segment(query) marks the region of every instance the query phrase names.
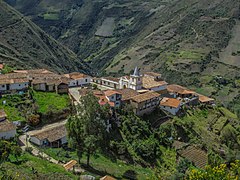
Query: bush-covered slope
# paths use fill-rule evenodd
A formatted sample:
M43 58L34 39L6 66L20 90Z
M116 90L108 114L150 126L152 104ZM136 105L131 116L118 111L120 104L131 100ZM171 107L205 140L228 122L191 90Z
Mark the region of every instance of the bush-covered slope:
M88 67L77 58L76 54L59 43L48 35L37 26L28 19L21 14L16 11L11 7L4 2L0 1L0 61L2 62L18 68L42 68L53 69L59 72L64 72L76 70L84 71L88 71Z

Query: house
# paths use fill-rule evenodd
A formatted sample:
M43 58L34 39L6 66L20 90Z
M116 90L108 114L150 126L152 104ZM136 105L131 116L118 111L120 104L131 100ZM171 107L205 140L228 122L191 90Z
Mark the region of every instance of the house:
M44 146L59 147L67 143L67 131L65 125L66 124L61 124L61 125L46 129L40 130L34 133L30 134L30 142L31 142L39 146Z
M113 90L108 90L104 91L104 94L106 98L108 101L109 103L110 101L110 106L116 107L120 107L121 103L122 95L120 92Z
M155 77L148 76L144 76L143 79L143 83L142 87L145 89L152 91L159 92L161 94L166 94L167 92L167 87L168 83L164 81L157 81L153 78Z
M14 79L7 77L9 76L4 75L0 75L1 76L3 77L0 77L0 91L4 93L12 91L19 91L26 90L29 86L29 80L26 78L18 78Z
M209 97L203 95L197 94L199 97L199 101L201 104L205 104L210 105L215 104L215 100L213 98L209 98Z
M130 102L130 100L131 98L140 94L139 92L129 88L125 88L127 89L115 90L122 94L122 98L121 100L123 104L129 104Z
M174 84L167 86L168 95L164 97L176 98L180 100L181 100L182 104L180 105L193 106L198 105L199 100L199 96L195 94L197 93L196 92L188 89L182 86Z
M108 87L114 89L119 89L120 87L119 88L119 83L120 79L119 78L109 77L103 77L102 79L101 77L100 84L100 85Z
M144 77L150 77L154 79L156 81L162 81L162 75L158 73L152 72L145 72L144 75Z
M15 137L16 135L16 126L11 122L7 120L7 116L4 110L0 110L0 139L10 139Z
M60 93L58 94L68 93L68 82L60 79L42 79L38 78L40 79L35 79L31 82L33 89L37 91L49 92L53 92Z
M172 114L172 115L176 115L180 109L181 105L181 101L177 99L173 98L169 98L165 97L161 100L160 104L160 108Z
M3 120L5 121L0 121L0 139L10 139L15 137L16 133L16 129L15 125L11 122L7 120Z
M184 98L192 96L195 96L196 93L193 91L189 90L185 87L179 85L173 84L169 85L168 84L167 89L168 93L174 98L175 98L179 97Z
M68 84L68 82L64 81L66 82L62 81L57 84L56 92L60 94L67 94L69 89Z
M130 99L130 104L132 105L134 113L139 116L141 116L145 114L149 114L154 111L157 106L159 105L160 99L160 94L153 91L148 92L143 94L140 94L135 96Z
M66 77L70 79L69 86L69 87L73 87L84 86L90 85L90 84L92 80L91 76L83 74L84 73L74 72L72 73L63 75Z

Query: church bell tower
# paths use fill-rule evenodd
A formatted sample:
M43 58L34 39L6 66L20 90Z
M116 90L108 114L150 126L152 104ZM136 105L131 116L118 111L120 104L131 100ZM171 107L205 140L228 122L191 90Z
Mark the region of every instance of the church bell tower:
M131 76L130 74L130 78L129 87L132 89L137 90L141 90L142 88L142 74L141 76L140 71L138 67L135 67L134 72Z

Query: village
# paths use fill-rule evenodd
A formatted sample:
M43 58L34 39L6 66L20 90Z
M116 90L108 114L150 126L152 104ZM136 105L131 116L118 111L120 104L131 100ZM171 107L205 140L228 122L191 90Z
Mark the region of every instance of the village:
M48 92L54 92L58 94L68 94L71 100L73 105L78 105L79 101L81 97L91 93L99 99L98 103L102 106L108 104L114 112L115 109L120 109L127 105L131 106L135 114L140 117L153 113L156 108L160 108L163 113L168 117L179 116L183 113L186 108L190 109L200 104L208 106L215 106L215 100L195 92L177 84L169 84L165 81L161 74L153 72L143 72L143 74L137 66L131 75L117 78L113 77L92 77L88 75L76 72L60 75L45 69L25 70L15 70L12 72L0 75L0 96L3 97L6 95L27 93L31 88L35 91ZM29 146L36 150L35 155L38 155L36 146L41 147L47 146L50 147L60 147L68 142L67 135L67 131L65 126L66 120L60 122L54 123L32 131L27 131L22 135L19 138L23 145L23 149L25 149ZM17 133L17 127L15 123L8 119L7 115L2 108L0 111L0 139L10 139L15 137ZM76 164L78 162L72 161L62 165L68 170L72 169ZM58 162L53 159L51 161L57 164Z

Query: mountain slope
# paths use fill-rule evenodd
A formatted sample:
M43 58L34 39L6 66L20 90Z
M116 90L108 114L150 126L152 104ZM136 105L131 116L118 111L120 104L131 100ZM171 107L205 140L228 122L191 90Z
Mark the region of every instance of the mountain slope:
M49 68L53 69L58 72L64 72L76 70L84 71L88 71L88 67L77 58L76 54L60 44L55 40L48 35L37 26L28 19L16 11L11 7L4 2L0 1L0 61L2 62L18 68Z
M118 76L129 72L137 65L141 67L143 71L152 70L161 72L168 82L181 84L196 89L198 92L215 97L226 106L231 102L238 102L240 97L239 86L240 78L239 74L240 68L240 55L239 30L240 4L239 0L215 0L211 1L203 0L174 0L170 1L160 0L153 0L146 2L142 0L135 1L131 0L95 0L91 1L85 0L65 0L61 1L51 0L34 1L20 0L7 0L10 4L30 18L49 34L72 50L82 59L91 64L93 68L103 75L107 73Z

